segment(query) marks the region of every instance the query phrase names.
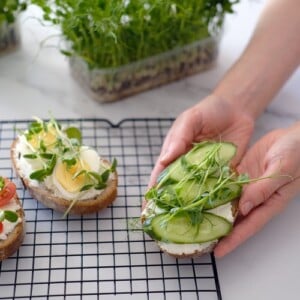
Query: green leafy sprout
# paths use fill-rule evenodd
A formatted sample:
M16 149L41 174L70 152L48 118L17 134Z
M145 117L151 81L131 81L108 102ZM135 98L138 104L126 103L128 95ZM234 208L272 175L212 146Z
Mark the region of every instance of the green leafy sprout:
M5 180L1 175L0 177L0 193L2 191L5 185Z
M0 210L0 222L4 222L2 221L6 220L10 222L14 223L18 220L18 216L14 211L4 210Z
M80 130L76 127L68 127L65 129L53 118L46 122L37 118L36 120L30 123L27 131L23 132L26 138L27 144L31 151L31 153L22 155L24 158L30 160L37 160L42 163L42 168L37 169L30 174L30 178L37 181L42 182L49 176L52 175L58 159L61 159L68 169L70 168L78 163L84 165L81 161L80 157L80 153L82 145L82 135ZM116 159L113 159L112 165L99 173L83 169L73 175L73 179L75 179L79 176L84 176L86 184L80 188L80 192L86 191L93 188L97 190L104 189L111 173L115 172L117 164ZM54 138L49 141L48 142L45 136L49 132L54 134ZM36 147L32 146L32 141L37 143Z
M230 167L228 162L224 164L220 161L219 157L220 143L216 143L206 154L200 164L187 164L185 154L179 158L180 162L177 166L186 170L183 177L177 182L173 182L168 175L168 169L165 170L158 179L157 185L148 190L145 196L146 201L152 201L153 205L150 209L149 216L150 219L161 213L165 214L161 222L161 227L167 227L170 220L179 215L185 215L189 221L190 225L199 229L204 217L203 212L234 200L240 196L244 185L260 180L275 177L273 176L262 177L251 180L247 174L238 174ZM202 147L205 142L195 144L194 149L198 147Z
M29 3L29 0L1 0L0 3L0 27L3 22L12 23L14 22L17 15L19 13L22 11L26 10L27 7Z
M240 0L191 0L187 1L175 0L134 0L32 0L32 3L40 7L43 13L43 20L60 28L63 36L67 43L67 47L60 51L64 54L70 56L79 56L87 63L91 69L98 68L108 68L117 67L165 52L172 49L218 34L223 24L225 15L233 12L233 6Z

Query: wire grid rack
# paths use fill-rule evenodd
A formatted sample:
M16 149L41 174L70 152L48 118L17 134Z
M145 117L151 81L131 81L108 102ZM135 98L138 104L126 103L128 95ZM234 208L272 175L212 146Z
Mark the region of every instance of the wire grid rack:
M141 231L133 229L130 223L140 215L141 200L147 187L150 173L161 147L163 139L172 123L173 119L126 119L115 125L104 119L67 119L58 121L66 125L74 125L82 129L83 143L97 149L101 155L109 159L116 158L118 162L118 171L119 177L118 196L114 203L107 208L97 213L83 216L69 216L63 220L62 214L49 209L30 197L11 168L10 153L11 143L18 131L26 129L29 121L0 121L0 174L14 180L17 185L17 191L22 201L26 216L26 236L22 246L13 256L0 263L0 299L156 299L182 299L221 300L221 294L215 260L211 254L195 259L176 259L160 252L154 242Z

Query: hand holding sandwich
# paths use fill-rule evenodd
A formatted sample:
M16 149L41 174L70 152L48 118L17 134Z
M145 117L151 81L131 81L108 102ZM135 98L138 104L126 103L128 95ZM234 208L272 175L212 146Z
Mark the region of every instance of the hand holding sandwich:
M223 256L231 251L260 229L274 216L280 212L299 191L300 159L296 158L294 154L300 146L300 122L286 129L277 130L269 133L247 151L247 147L251 137L256 119L263 111L300 63L300 37L298 33L300 26L300 13L297 0L274 0L269 2L262 14L252 38L241 57L227 73L212 93L201 102L180 114L171 128L165 140L159 157L151 175L150 186L154 184L159 173L176 158L190 149L193 143L208 139L228 141L235 143L238 149L234 164L238 166L238 171L248 173L252 177L262 177L277 174L274 178L257 182L246 187L239 201L239 210L242 218L235 226L232 232L217 245L215 249L216 256ZM289 52L286 51L286 45L289 45Z

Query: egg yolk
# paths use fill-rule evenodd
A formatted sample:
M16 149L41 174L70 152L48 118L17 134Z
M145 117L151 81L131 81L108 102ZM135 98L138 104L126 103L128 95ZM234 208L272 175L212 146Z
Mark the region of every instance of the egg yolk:
M69 192L74 193L78 192L87 182L86 181L86 176L87 175L83 174L80 175L75 178L73 178L75 174L83 170L85 170L89 171L90 169L88 165L83 162L78 161L75 165L71 166L71 167L66 165L68 164L62 162L58 163L55 169L55 175L57 180L64 189Z
M32 137L29 142L34 149L38 149L40 146L41 141L43 141L44 146L48 149L51 149L54 145L57 139L57 134L56 129L52 126L47 128L49 129L46 131L42 131Z

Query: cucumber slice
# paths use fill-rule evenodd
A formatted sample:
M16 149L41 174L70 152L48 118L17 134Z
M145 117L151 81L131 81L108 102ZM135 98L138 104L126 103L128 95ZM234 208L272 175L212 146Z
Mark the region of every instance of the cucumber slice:
M156 240L170 243L183 244L203 243L217 239L226 235L232 230L232 224L224 218L210 213L205 212L203 215L203 219L200 224L192 225L190 217L184 213L178 213L166 222L166 221L170 215L166 213L155 216L145 221L143 225L143 230L151 237Z
M184 156L181 156L167 167L159 176L158 179L159 186L176 183L177 182L189 175L189 173L187 169L182 160Z
M203 197L215 188L217 184L218 178L209 178L202 184L194 180L190 180L182 183L178 189L177 187L177 196L180 197L182 203L186 205L190 204L195 200ZM206 202L203 209L211 209L227 203L239 197L241 193L242 189L240 185L236 184L232 181L228 181L227 185L222 187L214 193L213 197ZM173 189L175 189L177 185L172 185Z
M192 148L193 149L186 154L186 159L188 163L192 165L196 164L200 164L210 153L214 153L216 161L218 165L223 166L229 163L231 159L235 156L236 152L236 147L233 143L227 142L219 142L221 143L212 142L206 141L208 142L203 142L198 144Z
M205 141L207 142L202 142L196 145L187 153L183 155L176 160L165 169L159 176L158 181L160 187L164 185L173 183L193 176L192 171L189 169L193 166L198 166L206 160L208 159L209 155L212 155L215 159L217 169L229 163L231 159L235 156L236 152L236 146L229 142L218 142L220 143ZM203 167L206 168L210 165L208 160L207 162ZM211 172L213 173L217 171L212 169Z

